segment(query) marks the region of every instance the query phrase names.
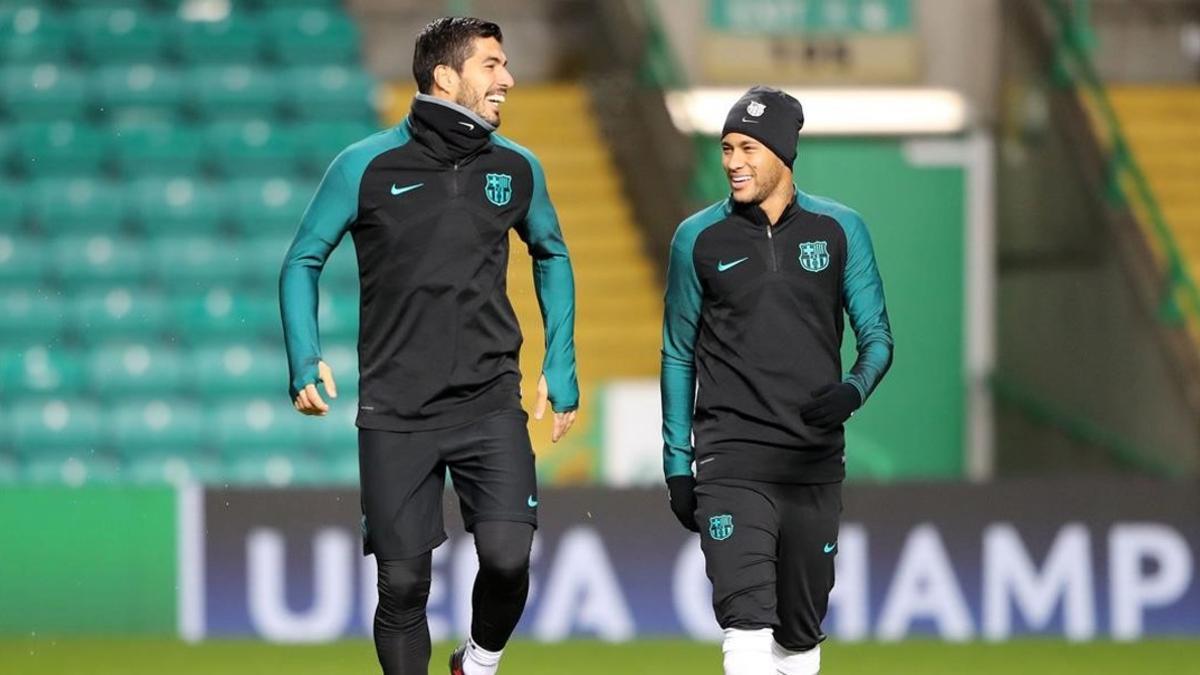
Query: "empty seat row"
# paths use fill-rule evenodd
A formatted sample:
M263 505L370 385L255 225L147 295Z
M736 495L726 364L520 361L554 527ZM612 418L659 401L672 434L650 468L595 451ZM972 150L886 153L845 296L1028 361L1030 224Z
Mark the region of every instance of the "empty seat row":
M50 345L74 342L97 344L122 339L194 345L234 340L262 340L282 342L282 332L277 293L240 293L229 288L205 284L207 290L168 294L139 287L114 287L81 291L72 297L20 288L0 292L0 314L6 318L0 340L11 348L33 345ZM355 294L327 292L320 299L319 316L321 335L331 341L352 341L357 338L358 304Z
M23 229L42 232L48 235L114 235L124 231L181 236L209 235L225 229L247 237L284 237L295 231L316 187L316 180L297 180L279 177L225 181L202 181L190 178L148 178L124 182L77 177L73 178L47 178L24 184L0 182L0 232L8 232L15 236Z
M171 12L132 7L89 7L63 12L36 6L0 7L0 60L10 63L66 62L73 59L100 63L171 60L177 59L187 63L244 63L267 62L290 64L352 63L358 58L358 30L353 20L338 9L315 7L275 7L255 12L236 11L225 14L204 7L202 3L191 3Z
M274 69L243 66L177 68L151 64L116 65L92 69L80 69L52 64L0 68L0 110L15 120L36 121L90 117L111 122L138 124L156 121L169 122L198 118L214 120L285 116L303 120L371 120L374 116L375 81L361 69L339 65Z
M28 297L31 303L49 303L60 301L60 296L50 294L53 288L64 297L79 298L81 292L100 293L105 286L140 294L156 287L170 293L203 292L226 288L239 295L274 291L290 240L275 237L223 241L199 237L161 237L145 240L99 236L90 237L64 236L45 241L0 235L0 297ZM356 257L352 246L341 246L331 255L321 275L321 284L325 289L341 292L356 290L358 282Z
M282 487L292 485L355 485L358 479L358 459L355 447L351 444L326 452L297 451L228 456L214 453L151 453L125 458L105 451L51 450L26 457L18 457L0 451L0 484L98 485L161 484L187 485L195 482Z
M317 418L298 414L287 400L286 390L274 397L232 397L207 405L190 399L164 398L126 399L108 406L99 399L57 397L19 401L5 408L0 444L19 456L58 451L83 453L108 451L125 456L168 453L184 455L216 451L228 457L330 450L338 453L353 443L355 406L350 395L327 416Z
M33 178L41 176L88 176L113 171L124 177L209 174L231 178L278 175L319 177L339 151L374 131L370 125L349 123L280 124L262 120L235 123L219 123L202 126L148 125L134 129L99 128L92 125L66 121L47 124L26 124L0 130L0 164L7 164L9 169Z
M0 373L4 378L0 386L0 399L12 402L32 396L78 396L89 394L112 404L119 404L130 397L195 395L209 401L218 401L231 397L263 396L273 397L282 395L288 382L287 363L282 341L274 342L232 342L187 348L151 342L110 343L90 349L52 347L40 344L22 349L0 349ZM323 357L335 371L338 384L352 394L356 385L356 358L353 348L347 343L332 342L324 347Z

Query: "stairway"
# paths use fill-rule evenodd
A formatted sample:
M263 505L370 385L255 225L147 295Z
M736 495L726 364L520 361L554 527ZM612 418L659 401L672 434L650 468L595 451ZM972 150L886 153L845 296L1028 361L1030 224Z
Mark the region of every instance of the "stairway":
M580 482L596 478L600 456L599 388L606 379L657 376L661 335L661 286L621 187L618 172L603 141L584 87L574 84L515 86L504 107L501 134L530 149L542 162L548 186L571 255L576 281L576 347L582 404L577 421L568 438L552 446L550 416L539 422L531 420L530 428L543 481ZM527 409L532 408L544 350L542 323L533 286L530 260L520 239L513 233L508 286L526 340L522 351L523 395ZM395 124L407 113L414 92L411 85L399 84L389 92L385 123Z
M1168 86L1118 85L1108 87L1108 93L1137 162L1145 174L1194 282L1200 280L1200 123L1200 86ZM1200 318L1192 315L1189 322L1190 331L1200 346Z

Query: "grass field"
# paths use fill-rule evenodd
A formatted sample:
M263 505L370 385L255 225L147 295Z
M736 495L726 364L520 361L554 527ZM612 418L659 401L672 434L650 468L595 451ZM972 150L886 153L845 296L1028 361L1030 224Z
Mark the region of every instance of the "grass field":
M0 641L0 673L7 675L341 675L378 673L371 644L363 640L318 646L281 646L250 642L208 642L196 647L169 640L30 639ZM1080 644L1034 640L1000 644L951 645L932 642L829 644L824 652L825 675L888 675L892 674L949 675L1038 675L1042 674L1099 675L1115 674L1200 675L1200 641L1153 641L1125 644L1104 643ZM622 645L580 641L550 645L516 641L507 649L502 675L721 675L719 646L681 641L645 641ZM438 675L446 672L444 664L452 644L435 645L431 673Z

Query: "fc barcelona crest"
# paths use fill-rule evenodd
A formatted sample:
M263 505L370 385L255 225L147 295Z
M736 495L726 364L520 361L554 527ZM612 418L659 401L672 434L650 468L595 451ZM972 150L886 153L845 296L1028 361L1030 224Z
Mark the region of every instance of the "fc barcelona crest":
M830 260L830 256L827 249L827 242L823 241L817 241L813 242L807 242L799 244L800 253L799 260L804 269L811 272L820 272L828 267Z
M512 195L511 176L506 174L487 173L486 178L485 193L489 201L497 206L503 206L509 203Z
M760 117L765 111L766 106L758 101L751 101L747 107L747 113L753 117Z
M723 514L710 517L709 530L710 536L715 540L727 540L732 534L734 528L732 514Z

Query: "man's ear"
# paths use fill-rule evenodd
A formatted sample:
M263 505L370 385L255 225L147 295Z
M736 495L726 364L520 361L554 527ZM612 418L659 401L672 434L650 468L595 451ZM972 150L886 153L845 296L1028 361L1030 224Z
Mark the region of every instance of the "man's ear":
M434 85L442 90L446 93L452 95L457 91L460 78L459 74L451 67L447 65L442 64L436 66L433 72Z

